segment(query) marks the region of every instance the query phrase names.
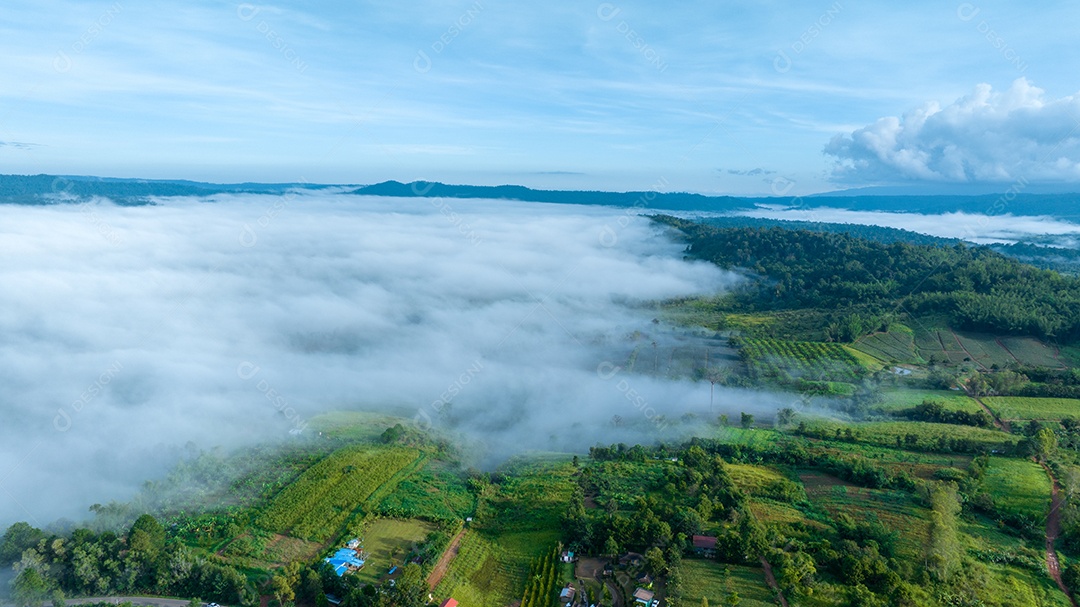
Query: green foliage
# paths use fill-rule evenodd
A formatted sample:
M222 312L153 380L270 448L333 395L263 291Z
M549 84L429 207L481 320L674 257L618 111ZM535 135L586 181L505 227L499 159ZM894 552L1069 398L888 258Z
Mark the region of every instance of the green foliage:
M318 541L329 539L375 490L388 481L400 470L417 459L418 451L403 448L375 449L364 447L347 447L336 452L311 468L275 497L268 507L257 520L258 526L280 533L288 533Z
M750 376L757 381L775 381L791 384L800 380L809 381L825 381L854 382L866 375L866 370L854 355L839 344L771 339L733 338L731 343L739 349L739 356L747 366Z
M746 294L754 305L778 308L848 308L854 300L867 310L892 310L902 304L921 314L947 314L956 328L1071 340L1080 337L1080 280L1026 265L983 247L914 245L898 242L888 245L844 234L827 234L802 230L739 228L717 228L662 215L653 219L682 230L689 242L689 254L727 268L741 268L769 277L770 281L760 283L759 291ZM866 330L867 322L856 323L849 317L841 322L840 331L849 334L857 329Z

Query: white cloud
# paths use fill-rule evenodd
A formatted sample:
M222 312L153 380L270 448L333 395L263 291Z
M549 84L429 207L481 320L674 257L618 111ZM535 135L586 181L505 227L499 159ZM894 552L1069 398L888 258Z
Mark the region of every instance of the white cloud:
M0 267L0 385L4 386L0 427L0 527L20 518L44 525L57 515L80 516L89 504L131 495L143 480L160 473L189 439L202 447L238 445L285 435L292 425L266 397L271 388L303 419L330 408L393 411L411 418L425 408L435 425L471 434L499 455L522 449L586 449L597 442L652 440L660 436L618 386L623 379L659 414L674 420L687 411L708 411L708 385L626 374L607 381L596 374L600 361L624 362L636 345L626 337L638 328L653 332L650 311L634 307L640 301L721 290L734 279L710 264L683 261L681 247L646 220L611 208L460 200L438 201L304 194L295 197L219 196L212 200L166 200L160 206L132 208L110 204L0 207ZM732 408L770 413L777 408L766 394L742 393L718 398ZM482 367L452 401L451 416L440 416L430 405L478 364ZM239 376L244 361L258 367L257 375ZM610 425L613 414L628 420L621 430Z
M954 182L1010 182L1023 178L1031 182L1080 182L1080 94L1049 100L1043 91L1020 77L1006 91L994 92L989 84L978 84L971 94L943 107L936 102L930 102L899 117L889 116L850 133L833 137L824 152L838 160L832 175L836 181L850 183L891 183L909 181Z

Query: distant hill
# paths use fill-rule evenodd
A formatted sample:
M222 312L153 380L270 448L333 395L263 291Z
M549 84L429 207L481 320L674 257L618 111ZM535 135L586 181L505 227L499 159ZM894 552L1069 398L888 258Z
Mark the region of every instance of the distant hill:
M591 191L539 190L515 185L489 186L451 185L434 182L414 182L406 184L394 180L355 189L353 194L395 197L431 197L501 199L535 202L602 205L656 209L710 211L725 211L755 208L756 202L752 199L723 196L708 196L691 193L664 193L653 191L613 192Z
M238 184L217 184L180 180L151 180L74 176L40 175L0 175L0 203L38 205L59 203L66 198L70 200L83 200L95 197L107 198L121 205L140 205L149 203L151 197L186 196L204 196L221 193L246 193L279 194L298 187L311 188L328 187L295 183L275 184L244 183Z

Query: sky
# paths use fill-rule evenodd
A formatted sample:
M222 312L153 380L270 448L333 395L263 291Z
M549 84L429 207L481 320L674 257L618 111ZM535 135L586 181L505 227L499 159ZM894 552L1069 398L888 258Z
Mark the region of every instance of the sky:
M1043 2L1037 10L1012 2L943 3L767 2L548 2L531 4L505 1L246 3L189 0L165 2L9 0L0 15L0 171L225 181L372 183L390 179L577 189L688 191L753 195L803 194L870 185L1039 182L1068 183L1079 181L1080 56L1073 51L1080 4Z

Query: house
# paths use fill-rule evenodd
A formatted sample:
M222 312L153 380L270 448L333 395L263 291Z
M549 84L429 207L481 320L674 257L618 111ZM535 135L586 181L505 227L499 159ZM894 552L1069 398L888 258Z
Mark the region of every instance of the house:
M638 587L633 594L633 598L635 599L635 604L639 604L647 606L652 602L655 595L653 591L648 590L644 588Z
M440 607L457 607L459 602L452 598L448 598L440 604Z
M560 560L564 563L568 563L572 562L576 560L574 552L570 551L563 551L560 556Z
M354 550L360 548L360 540L357 538L352 538L346 545L347 548Z
M644 573L638 577L637 580L639 586L647 588L651 588L654 580L650 575Z
M332 556L323 560L330 564L338 577L343 576L345 572L360 570L364 565L365 561L359 558L355 550L347 548L341 548Z
M699 554L710 557L715 554L717 542L717 538L713 536L708 536L694 535L692 538L692 543L694 551Z
M560 593L560 602L572 603L576 592L576 590L573 586L568 584Z
M332 594L325 594L328 603L332 605L341 605L342 599Z

